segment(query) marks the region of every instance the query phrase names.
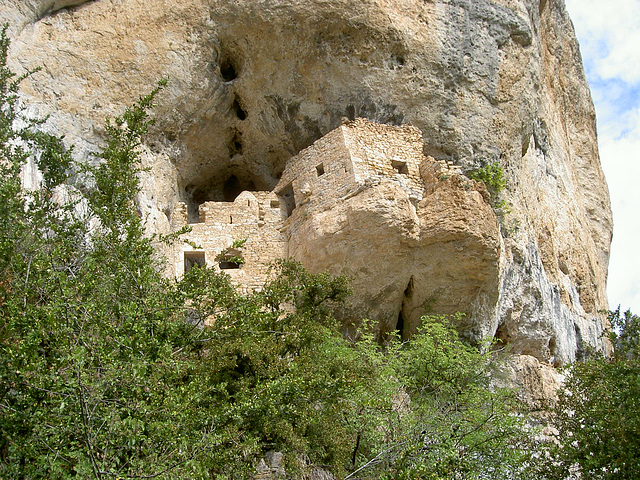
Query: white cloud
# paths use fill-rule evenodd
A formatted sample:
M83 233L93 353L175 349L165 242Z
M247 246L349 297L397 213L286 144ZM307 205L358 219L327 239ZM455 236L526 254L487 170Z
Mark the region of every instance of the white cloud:
M580 40L583 56L588 60L588 66L593 68L600 79L620 79L629 83L640 83L640 62L638 62L638 45L640 45L640 2L636 0L567 0L566 2Z
M640 176L640 127L620 139L604 136L600 137L600 149L603 165L609 186L614 216L614 235L610 263L608 288L610 304L614 307L621 303L623 309L630 308L635 312L640 312L640 223L639 219L640 199L640 190L638 183Z

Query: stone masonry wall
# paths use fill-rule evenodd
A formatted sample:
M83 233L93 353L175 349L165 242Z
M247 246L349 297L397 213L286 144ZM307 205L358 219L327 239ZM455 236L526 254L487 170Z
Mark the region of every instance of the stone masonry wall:
M360 118L343 126L345 146L350 153L353 164L356 181L365 181L373 176L380 176L392 178L406 190L410 197L417 201L421 199L424 187L420 177L420 166L424 159L422 133L418 128L409 125L393 126L370 122Z
M241 289L247 292L260 288L266 282L270 261L287 256L287 247L285 238L280 229L285 215L282 204L273 192L250 192L244 191L232 202L206 202L200 206L200 223L191 224L192 231L181 238L190 242L178 243L174 249L173 267L175 276L181 276L185 269L185 257L192 252L204 253L204 259L207 266L220 270L220 265L216 258L221 253L232 246L235 241L247 239L238 252L245 261L238 269L224 269ZM177 229L187 224L186 204L178 203L173 214L173 227Z
M289 257L289 234L315 213L327 212L368 188L382 181L395 183L415 205L423 197L424 181L421 177L421 163L426 160L422 152L422 135L418 128L407 126L398 127L374 123L363 119L356 119L335 129L289 160L280 180L273 192L243 192L232 202L206 202L199 206L199 222L190 224L192 231L184 235L183 242L173 249L173 274L180 277L195 259L220 270L220 263L215 259L236 241L246 239L242 249L234 254L241 254L245 262L238 268L224 268L236 283L247 292L261 287L266 281L269 265L273 260ZM176 205L172 214L172 228L177 229L188 224L187 205L181 202Z
M288 161L282 176L275 190L281 198L287 195L288 188L292 192L296 206L304 206L305 214L329 210L337 204L360 192L365 188L383 179L392 181L400 186L415 204L422 198L424 185L420 172L420 165L424 160L422 134L418 128L407 125L395 126L376 123L359 118L344 124L329 133ZM288 224L295 224L301 220L299 212Z
M282 197L287 188L292 188L296 206L306 205L306 208L325 210L332 207L336 200L357 189L353 167L350 155L345 145L344 132L343 127L338 127L289 160L275 191Z

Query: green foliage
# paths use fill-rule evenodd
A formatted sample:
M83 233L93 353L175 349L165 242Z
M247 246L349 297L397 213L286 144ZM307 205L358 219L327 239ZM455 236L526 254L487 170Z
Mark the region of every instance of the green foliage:
M348 292L343 278L333 279L326 274L312 275L296 263L279 262L274 266L273 279L261 291L245 297L237 296L222 316L219 312L206 333L216 339L209 346L210 361L203 365L201 374L206 375L208 384L216 388L215 396L220 428L235 433L235 444L221 450L225 455L216 468L216 473L231 478L248 478L257 458L267 450L273 449L285 453L287 470L291 473L302 470L301 458L306 458L314 464L331 465L337 473L348 467L352 447L353 428L343 420L364 407L358 395L374 396L377 383L374 370L340 335L337 322L329 315L331 302L342 300ZM184 280L198 286L211 272L201 268L188 273ZM204 308L205 314L214 310ZM189 278L193 272L197 279ZM246 462L248 456L254 462Z
M70 163L70 153L64 149L61 139L45 133L38 129L45 121L28 117L20 104L17 93L20 82L33 72L18 77L6 66L9 41L6 34L7 24L0 31L0 198L0 222L4 227L0 235L0 284L6 282L7 268L11 258L16 254L17 240L29 229L29 220L49 203L52 191L55 187L66 180L66 171ZM23 166L29 158L33 158L43 175L43 188L41 192L22 192L19 174ZM13 216L18 211L18 217Z
M261 291L245 296L238 294L227 276L205 267L192 269L179 280L164 279L135 204L140 168L138 148L152 121L147 113L162 85L107 125L107 140L98 162L75 166L61 139L41 132L42 121L26 118L17 98L18 79L6 67L7 38L0 36L0 159L0 477L38 479L97 478L195 478L244 479L252 477L257 463L267 450L283 451L288 474L299 477L308 464L323 466L342 478L515 478L521 458L520 428L510 393L489 388L493 357L463 344L446 321L427 318L420 334L408 343L393 342L383 350L365 330L359 342L345 340L331 309L350 295L347 280L308 272L296 263L281 260L274 265L271 279ZM43 187L30 193L21 187L19 172L33 158L43 173ZM82 169L87 187L77 190L67 183L70 169Z
M614 348L614 358L621 359L623 358L631 360L640 360L640 318L629 310L623 313L620 310L620 306L618 309L609 313L608 317L611 327L608 333L608 337Z
M498 194L503 190L506 185L503 169L499 162L494 162L470 172L466 175L472 179L483 182L492 193Z
M391 350L385 357L397 382L394 410L385 414L385 439L377 448L378 455L364 464L377 473L374 478L389 479L451 479L518 478L523 473L523 466L529 457L529 445L521 418L517 415L518 405L513 392L492 388L490 380L496 373L496 358L490 353L462 343L453 327L445 317L425 317L419 332L412 340Z
M137 190L137 147L148 122L146 111L154 96L145 97L109 128L108 145L98 166L84 168L95 186L85 195L61 185L71 161L60 140L38 131L41 122L25 118L16 101L14 83L1 97L3 118L2 167L12 170L0 178L1 196L14 198L4 205L0 249L0 320L1 408L0 469L2 478L104 478L110 476L139 476L179 470L191 475L206 472L206 463L193 463L203 446L213 446L220 434L211 431L209 420L197 410L186 410L182 407L197 400L200 388L185 376L196 367L198 330L184 321L185 306L176 287L159 277L149 239L145 238L132 201ZM45 175L42 189L28 193L20 188L19 170L32 155ZM90 229L94 217L100 227Z
M89 174L94 183L87 196L93 211L97 216L102 226L116 236L125 234L137 236L136 229L140 227L142 222L136 212L134 201L139 189L139 179L138 175L141 171L138 155L142 137L153 123L148 114L148 110L153 107L154 98L167 83L164 79L151 93L141 98L133 107L126 110L123 115L113 121L107 120L106 126L107 138L105 147L99 156L102 161L97 166L87 165L84 170Z
M557 441L559 448L549 447L548 476L540 478L566 479L570 472L579 472L582 478L597 479L636 479L640 468L640 363L640 353L638 340L640 336L640 319L629 311L621 314L619 309L610 314L611 323L615 328L608 333L616 350L608 358L598 357L574 364L569 368L565 388L561 393L555 412L554 423L558 430Z
M248 239L246 238L242 238L244 239L238 239L233 241L231 248L237 249L241 249L244 245Z
M225 249L215 257L215 262L227 262L235 264L239 266L245 263L245 260L242 255L242 249L247 240L247 238L240 239L234 240L231 246Z
M506 181L503 168L499 162L493 162L485 166L467 173L468 177L474 180L482 182L486 185L490 195L492 207L497 211L503 214L509 212L509 204L503 199L501 199L501 193L504 189L506 185Z

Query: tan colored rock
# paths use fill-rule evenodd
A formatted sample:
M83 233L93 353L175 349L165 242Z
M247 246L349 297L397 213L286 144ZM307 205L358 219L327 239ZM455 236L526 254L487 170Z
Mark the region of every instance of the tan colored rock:
M511 355L503 366L503 373L505 377L499 380L497 378L495 383L510 387L516 386L523 401L528 405L535 408L545 410L549 408L551 404L557 400L557 392L562 385L564 380L563 375L559 374L557 370L548 364L542 363L534 357L526 355Z
M196 263L226 269L235 282L249 290L259 288L266 281L270 261L287 256L297 259L314 271L328 271L353 278L354 294L340 314L346 326L356 324L365 316L378 322L382 333L398 330L404 339L416 331L422 315L429 312L452 314L463 310L467 315L457 325L464 334L476 340L494 333L493 313L498 294L501 241L497 220L488 202L488 194L483 184L467 179L457 168L423 155L421 131L411 126L393 127L358 119L334 130L289 160L279 183L272 192L242 192L231 202L205 202L199 205L198 218L190 217L186 203L178 203L171 214L173 230L190 224L191 232L182 236L187 242L176 245L172 258L176 277ZM241 238L244 243L236 249L232 244ZM227 256L243 260L229 262Z
M0 11L5 21L10 23L10 30L14 32L22 29L27 24L39 21L48 15L55 13L64 8L77 6L93 0L2 0L0 3Z
M154 169L145 176L141 204L154 230L168 231L171 211L181 201L193 215L200 203L232 200L230 191L275 189L287 160L340 125L343 118L363 117L383 123L416 125L422 132L424 153L468 170L496 160L504 167L508 182L505 197L512 206L501 227L502 239L495 236L491 215L480 215L479 190L461 191L453 179L418 200L410 186L382 181L330 211L313 211L305 227L309 245L300 242L294 254L314 267L329 266L331 255L324 232L334 231L335 241L350 263L344 268L364 277L357 281L365 286L372 255L389 255L388 281L378 283L380 295L372 294L363 304L380 304L383 319L402 309L402 293L418 270L432 281L419 287L421 298L433 293L442 308L466 311L475 319L472 335L496 332L517 351L557 365L581 356L588 344L599 346L603 319L598 311L607 307L605 293L611 226L608 192L598 160L594 112L573 31L562 0L336 0L332 1L250 0L117 0L70 1L0 0L0 17L12 20L12 65L26 67L45 65L24 87L23 96L51 117L49 127L77 145L79 156L95 150L103 134L103 117L115 114L166 75L172 81L160 100L157 129L149 139L144 161ZM362 230L374 217L381 223L370 229L390 240L386 247L345 233ZM440 261L440 272L423 268L424 258L401 255L414 246ZM445 288L447 277L459 279L465 269L454 267L458 257L473 277L460 287ZM310 200L317 192L311 183L305 194ZM444 235L452 241L438 243L438 235Z
M326 271L351 277L355 295L342 315L346 321L357 322L365 316L382 324L382 332L398 330L404 339L415 331L423 314L430 312L451 314L462 312L467 314L458 327L467 336L477 339L493 334L495 327L492 314L498 295L501 238L496 217L488 203L484 186L463 176L454 168L423 155L420 131L410 127L391 127L357 120L339 128L290 160L277 189L291 183L296 201L302 185L314 193L296 208L288 221L289 255L315 271ZM321 163L323 174L319 175L316 167Z

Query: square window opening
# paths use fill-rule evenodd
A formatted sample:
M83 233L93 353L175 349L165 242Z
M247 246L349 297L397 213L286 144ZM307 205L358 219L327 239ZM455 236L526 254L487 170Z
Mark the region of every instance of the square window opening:
M323 175L324 175L325 171L324 166L322 163L316 166L316 168L317 176L319 177Z
M204 267L206 264L205 256L205 252L201 251L188 251L184 253L184 269L185 273L189 272L192 268L196 267Z
M239 249L229 248L220 254L216 259L221 270L236 269L241 268L245 261L241 251Z
M406 162L392 160L391 164L394 169L400 174L407 175L409 174L408 167Z
M233 261L225 261L227 260L219 262L219 267L221 270L234 269L238 269L241 267L241 263Z

